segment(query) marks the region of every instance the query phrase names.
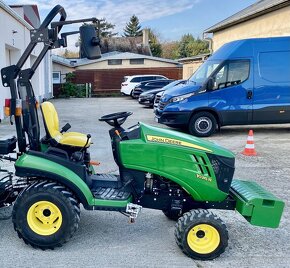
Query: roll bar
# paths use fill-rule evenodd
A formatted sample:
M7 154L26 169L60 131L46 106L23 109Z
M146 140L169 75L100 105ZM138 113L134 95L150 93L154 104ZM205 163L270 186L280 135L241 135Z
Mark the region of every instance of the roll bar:
M30 80L44 57L49 50L54 48L65 47L67 43L66 40L66 34L61 35L61 38L58 37L59 33L64 25L75 23L91 21L95 23L99 21L96 18L84 19L72 21L66 21L67 14L61 5L56 5L49 13L41 24L39 28L31 30L30 33L31 40L25 50L16 64L1 69L1 73L2 83L4 87L10 87L11 97L11 104L10 108L11 112L10 121L12 125L12 116L14 116L16 127L19 151L21 153L26 151L26 142L25 133L29 134L29 140L30 148L36 150L39 146L39 128L38 117L36 109L36 102L33 89L31 85ZM21 69L29 58L33 50L38 43L43 43L44 46L33 64L30 68L23 70ZM21 116L15 116L16 104L17 98L23 93L26 97L25 99L28 104L27 111ZM58 21L52 22L57 15L61 15ZM16 80L18 76L17 85ZM21 89L20 93L20 87L25 89Z

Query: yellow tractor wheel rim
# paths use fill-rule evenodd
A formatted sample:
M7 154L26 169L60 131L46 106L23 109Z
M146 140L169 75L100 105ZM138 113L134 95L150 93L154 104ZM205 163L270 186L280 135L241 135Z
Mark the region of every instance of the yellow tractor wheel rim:
M52 235L53 234L57 232L60 228L62 224L62 214L59 208L54 204L48 201L40 201L38 202L33 204L29 209L27 215L27 221L29 226L32 230L33 231L39 235L46 236Z
M216 250L220 243L220 236L218 230L214 227L210 225L206 224L200 224L195 226L188 232L187 239L188 246L195 252L199 254L209 254Z

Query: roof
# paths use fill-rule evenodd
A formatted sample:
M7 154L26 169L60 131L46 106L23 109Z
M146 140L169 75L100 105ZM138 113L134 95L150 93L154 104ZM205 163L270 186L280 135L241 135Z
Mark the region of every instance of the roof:
M232 26L237 24L260 16L279 9L290 5L290 0L261 0L257 2L242 10L235 14L216 24L205 30L204 33L212 33Z
M184 62L192 61L203 60L204 60L210 56L212 54L208 53L205 53L207 54L202 54L191 57L181 58L176 61L183 63Z
M57 63L64 66L73 68L74 67L77 60L75 59L69 59L62 57L58 55L52 54L52 61L55 63Z
M90 60L85 58L79 59L66 59L60 56L54 55L52 55L52 61L67 66L71 67L75 67L80 66L92 64L108 60L119 59L125 60L136 59L146 59L150 60L157 61L174 64L176 65L180 65L180 63L174 60L167 59L156 57L139 54L127 52L123 52L113 51L115 52L104 53L100 59L92 60Z
M34 28L27 22L11 8L7 5L1 0L0 1L0 8L1 8L7 12L9 14L23 25L28 29L30 30Z
M22 16L26 22L28 22L31 26L35 28L39 28L40 24L40 17L37 5L34 4L30 5L11 5L9 6L21 16L23 11L23 16ZM19 8L20 10L21 8L21 13L17 12Z

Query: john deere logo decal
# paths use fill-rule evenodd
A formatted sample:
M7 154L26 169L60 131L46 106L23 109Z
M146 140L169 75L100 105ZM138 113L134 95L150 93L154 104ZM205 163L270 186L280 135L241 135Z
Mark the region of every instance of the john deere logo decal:
M187 142L174 139L165 137L158 136L146 135L147 140L151 142L161 143L174 145L188 147L197 149L202 150L209 152L211 152L212 151L208 149L201 146L197 145Z

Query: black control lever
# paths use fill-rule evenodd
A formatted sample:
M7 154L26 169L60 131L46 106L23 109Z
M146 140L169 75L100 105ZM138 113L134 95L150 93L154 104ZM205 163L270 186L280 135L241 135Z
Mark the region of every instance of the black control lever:
M85 150L85 149L88 144L91 137L91 135L89 134L87 134L87 139L86 143L82 149L81 148L81 152Z
M61 133L65 132L71 128L71 125L69 123L65 123L67 124L63 127L62 128L60 132Z

